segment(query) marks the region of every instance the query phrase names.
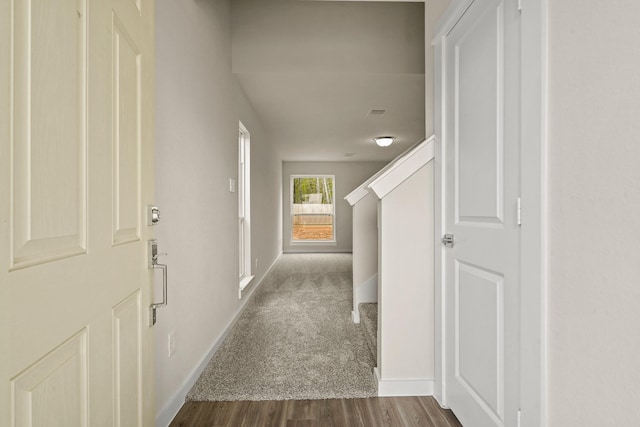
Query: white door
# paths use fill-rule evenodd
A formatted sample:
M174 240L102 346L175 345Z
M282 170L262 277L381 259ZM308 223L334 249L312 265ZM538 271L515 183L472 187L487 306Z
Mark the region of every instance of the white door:
M153 201L153 176L154 4L148 0L0 0L0 231L0 426L131 426L154 425L153 342L148 316L151 293L151 274L146 261L146 242L152 234L144 219L145 206Z
M519 227L517 223L517 209L520 183L519 100L519 14L516 0L475 0L444 39L445 69L444 73L445 127L443 146L445 188L444 195L445 210L444 231L454 235L454 247L443 247L446 312L446 402L465 426L515 426L519 400Z

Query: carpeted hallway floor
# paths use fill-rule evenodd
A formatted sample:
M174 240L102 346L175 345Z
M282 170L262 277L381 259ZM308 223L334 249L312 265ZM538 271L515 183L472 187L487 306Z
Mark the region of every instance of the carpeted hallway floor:
M352 259L350 254L283 254L261 285L227 338L187 396L187 400L208 401L356 398L376 396L376 384L372 370L374 363L359 327L351 322L352 296Z

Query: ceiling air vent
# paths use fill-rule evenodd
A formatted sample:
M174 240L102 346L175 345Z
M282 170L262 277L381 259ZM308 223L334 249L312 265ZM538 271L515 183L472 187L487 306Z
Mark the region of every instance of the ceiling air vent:
M384 109L373 109L369 111L368 115L381 115L385 114L386 110Z

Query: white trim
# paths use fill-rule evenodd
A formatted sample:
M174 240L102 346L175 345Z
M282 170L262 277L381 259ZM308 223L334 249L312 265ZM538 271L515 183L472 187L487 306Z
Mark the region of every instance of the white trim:
M442 164L446 161L443 156L442 143L445 130L444 115L439 107L442 102L442 88L444 84L444 49L442 48L444 39L434 45L434 129L435 134L434 145L434 225L435 229L434 250L434 302L435 306L434 315L434 348L435 352L434 361L435 384L434 391L434 396L441 406L446 407L446 361L445 357L446 341L445 322L446 316L445 295L442 280L444 268L443 248L439 238L444 234L444 211L445 205L442 201L444 189L443 185L444 181ZM435 66L440 63L440 67Z
M524 206L521 233L521 345L520 352L521 356L520 393L521 399L522 427L536 426L545 427L547 423L546 391L547 387L547 366L546 362L547 342L546 326L547 246L546 201L547 197L546 166L547 144L547 95L548 91L547 72L547 0L523 2L521 17L521 44L522 48L521 79L522 90L521 117L521 194Z
M354 205L369 193L368 185L383 174L393 166L421 144L425 142L425 140L423 140L410 147L399 155L386 165L379 171L359 186L344 198L352 207ZM430 140L433 136L429 138Z
M244 289L252 282L255 277L256 276L252 275L250 276L246 276L241 279L239 285L239 299L241 299L242 298Z
M458 21L475 0L453 0L445 11L436 25L432 41L432 46L441 43L443 37L445 37L453 28Z
M374 367L374 371L378 384L378 397L409 396L432 396L433 394L435 381L432 379L380 379L380 375L378 367Z
M365 189L364 184L358 187L346 196L343 198L352 206L353 206L359 201L363 198L367 196L369 193L366 188Z
M247 284L252 280L251 229L251 206L250 183L251 170L250 166L251 162L250 157L250 133L241 121L239 121L238 168L238 187L239 245L239 267L242 267L239 279L239 298L242 298L242 291Z
M256 290L261 286L265 278L270 272L282 254L281 251L256 286L252 288L248 296L241 305L233 318L231 319L222 332L214 341L210 348L203 356L181 385L166 403L163 408L156 413L156 426L168 426L185 402L185 398L221 345L246 308L248 303L254 295Z
M383 198L399 185L434 158L434 138L433 136L419 144L388 168L367 186L379 199Z

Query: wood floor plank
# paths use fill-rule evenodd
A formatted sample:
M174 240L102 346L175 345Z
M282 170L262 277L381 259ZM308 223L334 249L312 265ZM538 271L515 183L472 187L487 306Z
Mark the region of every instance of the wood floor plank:
M316 420L306 419L293 419L291 420L287 420L287 422L286 427L321 427L320 423Z
M372 410L373 406L369 403L370 399L353 399L354 407L355 422L357 426L361 426L382 427L379 421L375 416Z
M238 415L243 412L243 406L242 402L210 402L216 404L211 406L211 415L212 426L219 427L228 426L231 422L233 420L237 419ZM200 422L206 422L208 418L203 417L202 421L198 420L194 425L196 425Z
M201 404L205 402L203 402L199 405L192 402L186 402L181 408L179 412L170 424L170 427L184 427L189 425L188 423L199 413L203 412L207 409Z
M435 427L430 416L425 410L418 397L409 397L404 399L397 398L393 398L399 413L406 427Z
M288 413L288 419L293 420L317 420L318 415L320 411L320 407L323 401L319 400L293 400L295 401L290 401Z
M186 427L194 425L213 427L219 427L226 426L226 422L224 420L220 421L218 411L216 411L217 402L186 402L180 412L181 414L184 410L184 415L179 419L176 417L170 425L170 427ZM227 411L232 410L232 406L228 405L224 407Z
M426 411L429 415L434 425L438 426L453 427L462 427L462 426L451 410L444 409L440 407L436 400L432 397L426 397L421 399L421 403L424 407Z
M239 426L244 427L250 427L264 424L266 422L265 418L267 418L268 408L266 402L248 401L243 403L243 414L241 422L240 421Z
M355 399L334 399L340 402L340 405L335 404L336 410L340 410L340 406L342 409L342 419L344 422L344 426L356 426L354 403Z
M377 401L380 409L381 417L381 421L383 425L387 427L394 426L398 426L402 425L402 418L399 413L397 407L396 401L391 398L378 398Z
M462 427L451 411L442 409L432 397L394 397L390 398L344 399L243 402L186 402L171 423L169 427L236 427L240 426L295 427Z
M287 422L287 418L289 401L270 401L264 403L266 410L265 416L266 418L264 424L267 427L285 427Z
M322 425L328 427L342 427L346 426L345 412L341 400L337 399L329 399L324 401L324 405L321 407L321 411L319 415L319 420Z

